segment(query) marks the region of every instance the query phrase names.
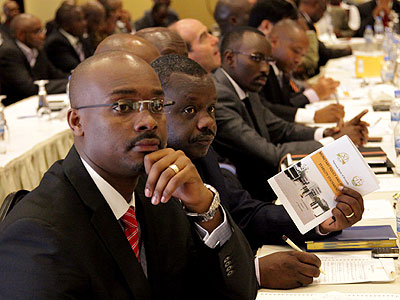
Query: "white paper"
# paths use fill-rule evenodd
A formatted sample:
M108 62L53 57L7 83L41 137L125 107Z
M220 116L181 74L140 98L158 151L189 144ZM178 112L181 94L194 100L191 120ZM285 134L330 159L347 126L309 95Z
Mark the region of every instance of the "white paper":
M342 185L358 191L362 196L379 188L377 178L355 146L347 136L344 136L322 148L319 149L283 171L268 180L268 182L275 192L299 230L303 234L312 229L333 215L331 212L336 205L335 196L340 194L338 187Z
M362 218L363 219L394 219L395 217L394 211L391 202L387 200L383 199L378 199L380 200L364 200L364 212Z
M321 274L318 278L314 280L313 284L343 284L369 282L389 282L394 280L395 270L394 260L391 258L385 258L375 259L368 255L318 255L322 263L321 268L327 275Z
M279 293L259 292L256 300L268 300L272 299L283 300L293 299L300 300L322 300L320 299L329 300L338 300L336 299L345 300L358 300L371 299L392 300L396 300L400 299L400 294L364 293L343 293L339 292L317 293L292 293L288 292L284 293Z

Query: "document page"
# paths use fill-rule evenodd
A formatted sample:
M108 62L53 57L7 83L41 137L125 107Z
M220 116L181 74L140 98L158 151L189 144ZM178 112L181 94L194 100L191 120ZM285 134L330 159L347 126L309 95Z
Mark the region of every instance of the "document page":
M321 274L318 278L314 280L313 284L342 284L368 282L389 282L394 280L395 270L394 260L391 258L377 259L373 258L368 255L318 255L322 263L321 268L327 275Z
M364 212L362 217L364 220L367 219L394 219L395 217L394 211L392 206L389 200L381 199L377 200L364 200Z
M330 293L277 293L259 292L256 300L266 300L270 299L283 300L288 300L292 299L299 300L322 300L320 299L329 300L338 300L336 299L345 300L363 300L367 299L396 300L400 300L400 294L399 294L363 293L358 294L352 293L328 292Z

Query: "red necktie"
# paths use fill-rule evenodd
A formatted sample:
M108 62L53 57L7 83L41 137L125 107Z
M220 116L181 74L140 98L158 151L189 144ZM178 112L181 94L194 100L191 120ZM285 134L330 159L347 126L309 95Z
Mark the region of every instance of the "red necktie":
M139 256L139 236L137 219L136 218L134 209L131 207L129 207L128 211L123 215L121 219L124 226L124 232L138 260L140 261Z
M298 93L300 90L295 82L291 79L290 78L289 82L292 89L295 93Z

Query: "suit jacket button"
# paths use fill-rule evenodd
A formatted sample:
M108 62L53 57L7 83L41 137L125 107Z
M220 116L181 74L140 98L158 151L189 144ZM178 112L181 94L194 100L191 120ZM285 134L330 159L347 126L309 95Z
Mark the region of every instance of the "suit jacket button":
M234 271L235 270L231 270L227 273L227 277L229 277L233 275Z
M233 265L229 266L226 268L226 272L229 272L232 268L233 270L233 266L231 266Z
M225 265L225 268L229 266L230 264L231 266L231 261L226 261L224 267Z
M224 259L224 263L225 263L230 260L230 256L228 256Z

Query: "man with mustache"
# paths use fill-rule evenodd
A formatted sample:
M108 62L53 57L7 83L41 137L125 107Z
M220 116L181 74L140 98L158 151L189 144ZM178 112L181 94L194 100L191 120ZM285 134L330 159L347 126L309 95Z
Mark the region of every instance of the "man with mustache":
M152 63L161 81L166 100L174 99L175 105L166 108L166 112L168 131L168 146L178 150L182 150L194 163L203 181L217 187L220 192L221 202L229 211L248 239L254 250L264 244L279 243L283 242L281 238L283 234L298 242L303 242L308 239L319 239L324 238L314 230L305 235L301 235L285 210L281 205L268 204L251 198L247 191L237 188L224 178L219 168L215 153L210 147L217 130L215 118L216 90L211 78L197 63L185 57L177 55L167 55L159 58ZM260 285L267 288L292 288L312 283L313 277L319 276L320 261L315 255L293 251L285 251L265 256L256 261L257 269ZM321 232L334 232L348 227L360 220L363 212L363 200L359 194L349 189L344 189L342 194L337 199L338 203L333 212L337 222L332 223L332 218L324 222L318 227ZM353 211L356 217L346 218L345 214Z
M69 90L71 108L68 113L68 122L74 136L74 145L65 159L55 163L45 175L40 185L21 200L5 219L0 228L0 299L11 299L206 299L209 295L222 299L255 299L257 290L252 252L243 234L219 204L218 191L203 182L191 161L181 152L166 147L167 133L163 94L159 80L153 69L142 59L123 51L110 51L95 55L81 63L72 74Z
M285 121L277 117L267 108L261 104L258 93L266 83L269 70L269 58L271 54L271 47L262 32L250 27L236 29L225 35L221 45L222 65L213 75L217 90L218 102L216 109L216 117L218 129L214 145L217 152L222 156L227 158L235 165L239 179L243 186L254 198L269 202L274 199L274 195L267 183L268 178L276 174L281 159L288 153L310 153L333 139L347 134L357 146L365 143L367 138L367 130L364 123L360 123L360 115L340 128L332 128L328 129L307 127Z

